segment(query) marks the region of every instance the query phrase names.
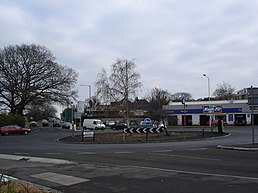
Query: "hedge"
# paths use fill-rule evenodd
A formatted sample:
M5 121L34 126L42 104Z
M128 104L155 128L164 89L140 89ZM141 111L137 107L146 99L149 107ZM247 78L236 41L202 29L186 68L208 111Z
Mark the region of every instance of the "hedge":
M26 126L25 125L25 118L24 120L23 116L16 114L7 114L9 115L4 114L0 114L0 127L7 125L18 125L22 127Z

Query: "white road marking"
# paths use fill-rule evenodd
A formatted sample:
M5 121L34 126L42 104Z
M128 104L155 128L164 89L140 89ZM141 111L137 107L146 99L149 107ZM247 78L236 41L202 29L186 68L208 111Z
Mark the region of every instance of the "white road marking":
M183 158L192 159L204 160L215 161L221 161L221 159L206 158L200 157L186 156L172 154L168 154L154 153L150 153L148 154L160 156L175 157Z
M172 152L174 150L156 150L158 151L153 151L153 153L161 153L168 152Z
M126 151L128 152L124 151L126 152L115 152L115 154L131 154L135 152Z
M29 155L29 153L21 152L16 152L13 154L18 155Z
M189 149L192 151L207 150L209 148L192 148L194 149Z
M16 155L0 154L0 159L15 160L22 160L30 162L48 163L51 164L77 164L76 162L68 161L69 160L58 159L48 158L34 157L26 156Z
M97 153L93 152L80 152L76 154L80 155L95 155Z
M91 181L88 179L86 179L62 174L50 172L44 172L46 173L35 174L30 176L39 179L48 181L63 185L68 186L76 184Z
M44 153L47 155L61 155L61 153Z
M253 180L258 181L258 178L256 177L242 176L232 175L222 174L210 173L200 172L196 172L180 170L169 169L159 168L149 167L141 166L127 165L130 167L142 169L154 170L159 171L167 172L180 173L185 174L198 175L207 176L218 177L233 178L249 180Z

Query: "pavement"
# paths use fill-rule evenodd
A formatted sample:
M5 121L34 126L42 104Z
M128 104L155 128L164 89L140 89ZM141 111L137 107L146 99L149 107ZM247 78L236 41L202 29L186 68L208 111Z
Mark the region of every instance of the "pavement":
M37 184L27 181L23 180L7 175L1 174L0 172L0 183L12 181L12 180L20 183L26 186L36 187L40 189L38 190L42 192L57 193L63 193L59 191L49 187L44 186Z
M220 149L234 150L243 151L258 151L258 143L251 144L251 143L249 144L242 144L227 146L228 145L223 146L225 145L218 145L217 147Z

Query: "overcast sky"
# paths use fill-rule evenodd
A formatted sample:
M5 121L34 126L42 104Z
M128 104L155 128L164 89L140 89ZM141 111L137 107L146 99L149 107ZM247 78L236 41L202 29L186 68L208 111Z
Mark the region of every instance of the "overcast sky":
M258 87L258 0L252 0L114 0L0 0L0 47L25 43L42 45L50 49L56 58L56 62L66 66L71 67L79 73L77 87L80 101L88 97L88 88L79 86L83 84L91 84L93 90L97 75L104 68L109 69L111 64L115 62L117 58L135 59L137 66L136 71L141 74L142 89L138 94L140 98L146 95L154 87L166 90L173 94L177 92L187 92L192 94L195 99L208 96L208 79L202 75L207 74L210 79L212 93L223 81L232 85L237 90L253 85Z

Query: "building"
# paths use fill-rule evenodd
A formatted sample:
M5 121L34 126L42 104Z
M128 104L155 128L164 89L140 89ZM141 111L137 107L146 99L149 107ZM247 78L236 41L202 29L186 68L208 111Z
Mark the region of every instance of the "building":
M67 122L71 122L73 118L73 120L77 123L86 118L96 118L100 119L104 121L115 120L120 121L124 120L128 115L129 119L136 120L141 120L145 118L150 116L150 104L147 100L143 99L140 99L136 98L132 103L129 99L127 102L123 100L116 102L111 102L110 105L100 105L96 106L93 108L86 108L82 110L80 110L79 114L77 112L78 108L66 108L61 114L61 119ZM79 115L82 117L76 117L76 115Z
M226 125L251 125L252 121L252 112L248 104L247 105L248 100L222 100L218 101L196 101L186 102L185 105L180 102L171 102L167 105L163 105L163 110L167 116L168 124L172 126L179 125L184 125L188 126L195 125L205 126L209 125L210 121L214 125L216 125L218 119L222 118ZM258 126L258 111L254 111L254 124Z

